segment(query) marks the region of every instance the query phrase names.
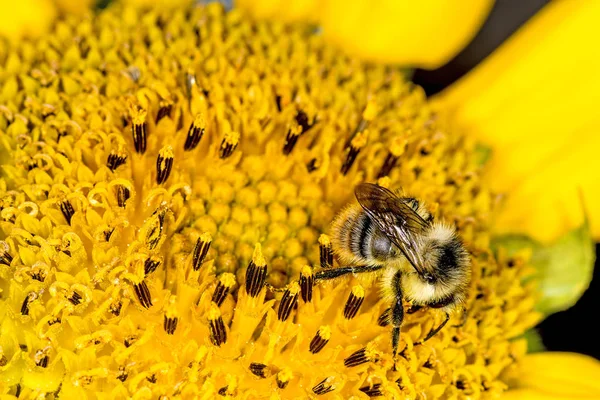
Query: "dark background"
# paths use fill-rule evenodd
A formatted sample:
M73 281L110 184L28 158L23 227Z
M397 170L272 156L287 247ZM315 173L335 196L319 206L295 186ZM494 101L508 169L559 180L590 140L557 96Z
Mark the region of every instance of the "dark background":
M416 70L413 80L424 88L427 93L431 95L438 92L462 76L480 62L549 1L545 0L496 0L494 7L485 23L478 34L464 50L446 65L434 71ZM600 360L600 343L596 339L598 335L594 328L596 316L600 306L600 263L596 260L593 279L589 288L575 306L568 310L552 315L536 327L537 332L541 335L545 349L553 351L569 351L587 354ZM600 245L596 244L596 250L597 260L600 253Z

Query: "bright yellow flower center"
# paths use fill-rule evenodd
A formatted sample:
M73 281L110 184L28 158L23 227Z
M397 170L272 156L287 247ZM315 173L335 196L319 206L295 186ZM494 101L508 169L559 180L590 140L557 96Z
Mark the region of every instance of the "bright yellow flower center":
M37 42L27 42L2 54L0 113L2 177L0 183L0 380L10 393L33 398L46 392L65 398L180 398L227 396L303 398L332 392L342 396L476 397L505 390L502 375L525 352L524 340L514 340L536 321L531 286L521 284L528 273L524 261L491 254L488 231L492 199L479 177L472 144L459 134L448 132L441 118L431 112L421 89L405 81L399 69L361 64L326 46L319 35L305 28L251 23L235 10L226 14L218 4L202 7L160 12L116 5L91 19L59 21L51 35ZM328 231L335 214L352 199L356 183L379 180L379 184L402 189L425 201L434 216L456 226L472 256L473 274L466 314L458 316L428 342L416 346L444 318L437 310L422 310L406 316L401 333L399 358L394 364L385 303L373 279L347 279L322 283L314 280L315 270L337 267Z

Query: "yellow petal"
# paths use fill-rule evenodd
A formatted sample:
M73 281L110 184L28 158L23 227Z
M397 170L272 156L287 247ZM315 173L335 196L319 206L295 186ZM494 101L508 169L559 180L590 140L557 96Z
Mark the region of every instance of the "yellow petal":
M257 18L275 18L285 21L296 21L301 20L318 23L322 26L326 37L351 54L374 62L392 63L429 68L435 68L445 63L458 53L471 39L478 30L491 8L493 0L472 0L467 8L458 3L441 0L432 0L425 2L418 2L406 0L381 0L377 1L361 0L327 0L323 1L305 0L284 1L278 0L240 0L235 4L250 11Z
M600 26L596 22L600 14L600 3L581 0L553 1L476 69L437 97L437 101L450 111L458 124L479 140L494 150L487 177L496 191L511 193L503 210L508 214L501 215L498 221L500 231L527 233L542 241L551 240L581 224L582 218L577 190L583 188L587 204L597 197L596 190L600 175L587 161L596 159L595 155L600 148L600 141L594 137L600 125L596 110L600 97L600 56L589 49L600 40ZM600 212L590 207L592 226L596 238L600 237L600 228L597 222Z
M506 392L502 399L546 399L550 400L557 399L600 399L600 362L591 357L573 353L545 352L543 353L529 354L522 360L518 378L518 388Z
M3 10L0 14L0 35L8 38L14 40L24 37L37 37L46 32L53 21L56 13L54 6L51 0L25 0L16 2L7 0L0 0L0 10Z

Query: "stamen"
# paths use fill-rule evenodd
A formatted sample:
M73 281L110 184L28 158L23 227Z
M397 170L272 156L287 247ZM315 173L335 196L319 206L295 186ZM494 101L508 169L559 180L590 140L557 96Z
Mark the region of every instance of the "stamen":
M265 259L262 253L260 244L257 244L255 248L252 260L249 265L246 272L245 286L247 292L250 297L257 297L264 285L267 273L267 267Z
M109 310L113 315L118 316L119 316L122 308L122 303L119 299L119 301L115 302L110 305Z
M388 326L391 322L391 308L387 308L380 316L378 319L378 325L382 327Z
M364 132L359 132L351 141L349 147L346 148L347 156L346 154L346 159L341 169L341 174L346 175L354 163L356 159L362 148L366 146L367 142L368 131L365 130Z
M112 150L108 157L107 162L107 166L110 170L114 172L117 168L125 163L127 159L127 154L121 152L117 152L114 150Z
M7 365L8 361L8 360L4 354L1 354L0 357L0 367L3 367Z
M128 348L136 342L138 338L136 335L130 335L126 337L125 336L124 343L125 347Z
M173 335L177 327L178 323L178 319L176 305L176 296L171 296L164 316L163 327L165 331L168 335Z
M198 271L200 268L209 250L212 240L211 234L205 231L198 239L195 245L192 255L192 266L194 271Z
M314 283L314 279L312 269L310 266L307 265L302 268L300 276L300 280L301 296L305 303L311 302Z
M344 317L347 319L351 319L355 317L359 310L364 300L365 293L363 288L359 285L355 285L352 289L351 293L348 298L344 310Z
M267 365L259 363L251 363L249 367L250 371L255 375L262 378L266 378L271 375L271 370L267 366Z
M153 272L159 267L162 262L162 259L157 256L151 256L145 260L144 265L144 270L145 276L147 276Z
M312 340L310 344L309 349L311 353L315 354L321 351L331 338L331 328L325 325L320 327L315 336Z
M278 319L281 321L286 321L289 317L292 311L296 305L298 298L298 294L300 291L300 286L297 282L293 282L285 291L280 302L278 310Z
M286 367L277 373L276 378L276 382L278 386L280 389L284 389L292 378L293 376L292 371L288 368Z
M227 335L224 323L219 308L213 303L209 312L209 321L210 339L212 343L216 346L220 346L225 343L227 339Z
M162 119L165 117L169 117L171 113L173 105L174 104L170 101L166 100L163 100L159 103L160 107L158 113L157 112L156 123L157 123Z
M318 395L322 395L332 391L336 388L334 386L329 384L329 383L332 379L333 378L329 377L322 380L322 381L312 388L313 392Z
M130 189L124 185L118 184L114 186L115 193L117 198L117 203L119 207L124 208L125 208L126 204L126 201L130 198L131 194Z
M184 151L190 151L196 148L205 132L206 124L202 114L197 114L192 124L190 125L184 146Z
M322 268L329 268L333 266L333 251L331 242L329 236L325 235L326 234L321 234L318 240L320 249L320 264Z
M164 183L168 178L171 172L174 160L174 155L173 148L169 145L162 147L158 154L156 167L157 169L157 174L156 181L159 185Z
M30 308L29 307L32 301L33 301L37 298L37 294L34 292L30 292L25 298L23 302L20 310L22 315L29 315Z
M143 280L138 284L133 285L135 293L141 305L145 308L150 308L152 305L151 295L148 287L145 281Z
M8 266L12 263L13 259L12 255L9 254L10 247L9 246L6 242L2 241L0 241L0 264L3 264Z
M119 371L117 375L117 379L123 382L127 379L128 375L128 374L126 371L124 366L120 366L119 369Z
M230 273L223 273L219 278L218 282L212 297L212 302L218 305L216 306L221 306L226 297L230 290L235 285L236 281L235 276Z
M300 134L303 134L309 130L314 126L314 123L312 124L309 123L309 119L307 114L303 111L302 110L298 110L296 115L295 118L297 124L301 127L301 131Z
M379 397L384 395L381 391L381 383L377 383L372 385L366 386L360 388L358 389L367 395L367 396L372 397Z
M229 132L225 133L224 137L221 143L219 156L222 159L228 158L233 152L239 144L240 137L239 133L235 132Z
M397 137L392 141L389 152L377 176L377 179L388 176L391 171L395 166L399 158L404 152L406 148L407 142L405 139L401 139Z
M69 200L65 199L59 203L59 207L68 224L70 225L71 224L71 220L74 213L75 212L72 205Z
M74 305L78 305L81 303L82 297L79 293L75 292L73 292L72 296L67 299Z
M48 364L49 360L49 358L45 350L38 350L34 356L34 361L37 366L44 368L46 368Z
M366 348L362 348L353 353L348 357L344 360L344 365L347 367L354 367L365 363L370 361L368 352Z
M307 164L307 170L309 173L315 171L318 167L318 162L316 158L312 158Z
M297 142L302 133L302 128L297 125L290 128L287 133L283 148L283 154L287 156L291 153Z
M132 131L134 144L136 152L140 154L144 154L146 150L147 144L147 124L146 119L147 111L137 107L132 110Z

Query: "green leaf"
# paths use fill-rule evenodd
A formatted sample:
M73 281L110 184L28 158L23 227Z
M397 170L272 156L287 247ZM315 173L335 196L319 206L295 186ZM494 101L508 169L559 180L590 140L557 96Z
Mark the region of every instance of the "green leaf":
M527 341L527 352L530 353L543 352L545 349L541 336L535 329L528 329L523 336Z
M531 248L533 253L530 262L537 270L538 289L541 293L541 297L535 309L547 316L556 312L564 310L574 305L588 287L592 277L595 258L594 244L587 222L583 226L568 233L550 245L542 245L530 238L525 236L511 235L495 238L493 242L493 248L502 247L511 255L524 248Z

